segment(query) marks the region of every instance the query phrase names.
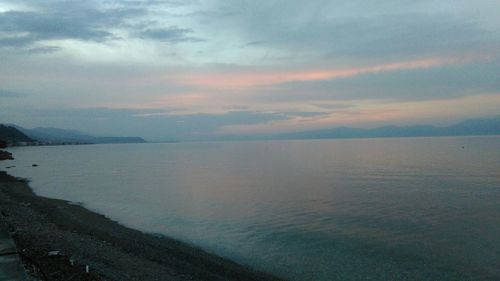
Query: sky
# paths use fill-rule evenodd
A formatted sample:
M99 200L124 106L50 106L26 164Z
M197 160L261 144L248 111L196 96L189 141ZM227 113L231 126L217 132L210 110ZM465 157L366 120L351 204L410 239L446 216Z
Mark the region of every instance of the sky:
M142 0L116 1L0 0L0 123L12 123L26 127L54 127L80 130L94 135L140 136L150 140L200 140L239 135L260 135L348 126L366 128L383 125L448 124L470 118L499 116L500 109L500 0L429 0L329 1L271 0Z

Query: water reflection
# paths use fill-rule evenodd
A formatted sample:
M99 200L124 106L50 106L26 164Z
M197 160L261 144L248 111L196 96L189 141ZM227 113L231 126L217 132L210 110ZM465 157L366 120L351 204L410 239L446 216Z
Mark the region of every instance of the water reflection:
M245 142L125 145L106 145L14 148L16 168L10 171L18 175L32 178L35 191L46 196L78 201L127 225L147 231L161 233L191 242L238 261L297 280L432 280L500 280L498 262L500 227L500 137L479 138L444 138ZM41 164L35 170L31 166L33 162Z

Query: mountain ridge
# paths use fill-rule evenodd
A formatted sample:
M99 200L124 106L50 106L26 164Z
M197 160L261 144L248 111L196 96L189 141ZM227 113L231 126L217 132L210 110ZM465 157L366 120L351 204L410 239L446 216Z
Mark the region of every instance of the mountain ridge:
M458 123L447 126L437 126L425 124L408 126L403 126L387 125L374 128L337 127L326 129L311 130L283 133L278 133L262 135L220 135L212 139L205 140L268 140L309 139L333 139L366 138L401 137L420 137L449 136L500 135L500 116L490 118L480 118L464 120ZM76 130L47 127L39 127L28 129L16 125L8 124L9 127L14 127L31 139L50 144L65 143L132 143L142 143L146 142L142 137L98 137Z
M23 132L14 126L4 125L5 124L0 124L0 140L4 141L7 143L29 142L31 142L35 141Z
M44 143L56 144L61 143L70 143L81 144L85 143L92 144L121 143L145 143L146 141L140 137L123 137L109 136L99 137L84 133L76 130L47 127L39 127L28 129L15 125L8 125L15 128L27 136L34 140Z
M485 135L500 135L500 116L492 118L486 118L468 119L452 125L440 127L431 125L398 126L388 125L369 129L346 127L339 127L328 129L312 130L289 133L283 133L270 135L270 138L281 139L328 139L351 138L367 138L390 137L421 137L444 136L462 136Z

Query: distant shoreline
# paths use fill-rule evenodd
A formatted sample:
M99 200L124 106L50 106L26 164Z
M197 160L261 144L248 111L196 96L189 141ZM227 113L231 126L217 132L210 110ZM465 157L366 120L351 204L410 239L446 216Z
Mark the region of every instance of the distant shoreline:
M35 195L26 181L11 176L0 170L0 208L1 226L11 232L24 263L30 274L42 280L198 280L284 280L265 273L253 270L231 261L206 252L198 248L170 238L156 236L125 227L101 215L67 201L47 198Z

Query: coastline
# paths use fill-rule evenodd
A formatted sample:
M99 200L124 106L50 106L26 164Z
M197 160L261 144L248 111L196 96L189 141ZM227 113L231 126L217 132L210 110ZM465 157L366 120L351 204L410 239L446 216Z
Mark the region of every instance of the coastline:
M1 227L9 231L17 246L20 255L29 273L41 280L218 280L285 280L274 276L245 267L227 259L206 252L201 249L167 237L160 237L125 227L101 215L67 201L37 196L31 189L26 181L13 177L0 170L0 207Z

